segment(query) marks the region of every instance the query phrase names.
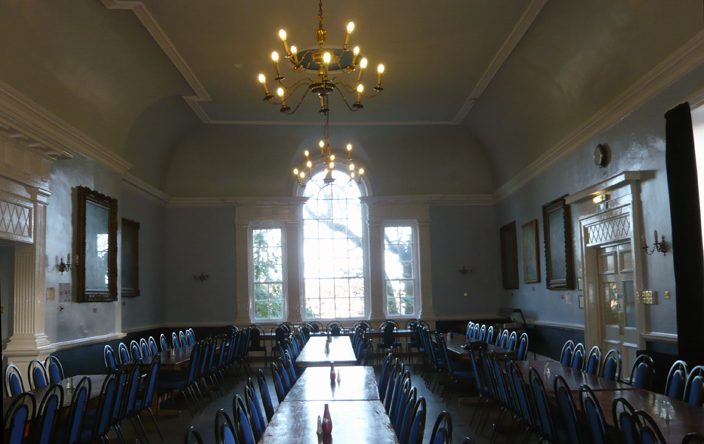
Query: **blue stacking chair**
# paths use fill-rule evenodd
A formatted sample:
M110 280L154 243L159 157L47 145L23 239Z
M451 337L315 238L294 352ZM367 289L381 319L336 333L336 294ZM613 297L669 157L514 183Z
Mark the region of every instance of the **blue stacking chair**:
M567 436L569 442L573 444L581 444L583 441L575 406L574 400L572 396L568 385L565 379L561 375L557 375L554 384L554 392L557 399L559 415L562 421L562 425Z
M293 386L297 381L297 375L293 362L293 360L289 354L287 350L284 354L286 358L286 367L290 380L291 386Z
M248 378L247 384L246 386L249 390L251 399L259 419L259 421L262 426L262 430L266 429L267 421L265 418L265 414L262 407L255 385L251 378Z
M616 350L612 348L606 355L604 359L601 372L601 376L609 380L615 381L620 380L621 376L621 357L620 353Z
M256 409L255 400L249 387L245 387L245 397L246 409L244 405L240 406L248 411L250 425L256 442L258 442L260 439L266 426L263 422L263 418L259 414ZM243 400L237 396L233 399L233 411L237 410L234 404L243 402Z
M169 348L167 340L164 334L162 334L164 333L160 334L160 340L161 352L164 352L169 350Z
M691 405L701 407L704 402L704 366L699 365L693 368L689 374L686 382L683 400Z
M25 389L23 380L22 375L18 368L13 364L9 364L5 371L5 385L6 393L10 396L16 396L21 394L25 392Z
M404 400L402 409L398 420L398 424L395 428L399 442L407 442L411 427L416 414L417 400L417 388L413 387L407 394Z
M113 349L110 345L105 345L104 350L104 360L106 371L109 373L117 371L116 361Z
M402 364L398 365L395 365L391 370L387 384L385 390L384 399L384 403L385 409L388 415L391 408L393 399L396 381L401 375Z
M152 361L146 374L145 385L141 393L141 397L136 400L133 416L137 419L146 438L146 433L140 417L140 413L146 410L149 412L156 429L162 441L164 441L164 438L160 430L152 410L150 404L155 395L160 365L160 357L156 356Z
M654 376L654 364L652 358L646 354L642 354L636 358L633 364L630 376L630 383L635 387L643 389L650 390Z
M425 426L426 414L427 410L425 398L420 396L415 411L415 415L408 438L407 442L401 442L401 444L422 444Z
M47 370L49 377L49 383L54 384L60 383L64 378L65 380L64 371L62 365L58 358L54 356L49 356L45 361L44 365Z
M512 351L516 349L518 338L516 331L512 331L514 332L511 332L508 340L507 349L508 350Z
M142 358L143 357L142 350L139 344L136 340L132 340L129 347L131 354L132 360L136 361Z
M231 419L224 409L220 409L215 416L215 442L219 444L237 444L238 441L236 437L237 432Z
M502 332L500 338L499 348L507 349L509 336L509 332L507 329Z
M526 386L522 374L517 365L514 361L509 361L507 365L507 374L512 391L514 395L523 426L524 426L524 438L523 442L527 442L534 427L535 421L534 414L532 408L532 400L526 391Z
M388 378L390 373L392 355L389 353L384 358L380 374L379 380L377 385L381 402L384 402L385 389L388 382Z
M156 341L153 336L150 336L148 340L150 355L154 355L159 354L159 350Z
M48 376L47 371L42 362L35 359L30 362L28 366L28 372L30 381L30 385L31 389L35 389L45 387L47 386Z
M268 422L270 422L272 417L273 417L274 411L273 405L266 380L263 372L260 368L258 371L258 382L262 399L262 401Z
M121 364L125 364L129 363L132 359L130 355L130 353L127 347L124 343L121 342L118 346L118 352L120 359Z
M531 368L529 372L529 380L535 406L537 419L537 423L539 427L538 431L542 438L550 442L567 442L565 441L556 441L556 436L555 429L549 403L542 379L535 369Z
M97 439L106 437L110 427L112 410L114 403L116 392L120 387L117 386L117 373L112 373L107 376L104 381L101 390L99 406L95 409L86 412L81 430L79 442L89 442Z
M585 350L584 345L580 343L575 346L573 353L571 364L570 364L572 368L579 370L583 370L584 364L585 354Z
M58 410L63 404L64 394L63 387L59 384L51 384L46 391L37 411L37 415L33 422L31 433L32 438L30 442L41 444L47 444L53 441L54 437L54 423L56 419Z
M592 390L587 385L582 385L579 392L581 409L586 418L587 427L590 433L592 444L608 444L609 441L606 429L606 424L603 412L601 407Z
M195 428L194 426L191 426L187 432L185 433L184 444L204 444L203 440L199 432ZM237 444L235 440L231 428L230 430L230 435L232 436L231 441L222 441L223 443L232 444ZM222 431L218 432L222 434Z
M387 321L382 324L381 328L383 333L383 342L377 344L377 349L382 350L386 350L398 348L402 348L402 343L395 340L395 336L394 332L397 327L392 321Z
M390 401L389 407L388 414L391 419L395 418L397 411L399 407L401 394L404 389L404 382L408 379L410 379L410 372L404 370L402 365L400 370L397 374L394 382L393 387L389 386L390 390L392 388L390 392L388 390L386 396L390 398L391 402Z
M371 365L371 360L374 352L373 349L373 344L369 341L365 343L363 352L364 354L364 358L362 364L363 366L367 366Z
M193 417L195 417L194 411L191 407L191 403L188 398L188 394L191 396L197 408L200 409L193 387L196 379L198 364L201 354L201 346L197 343L192 349L190 359L191 364L186 371L178 372L170 372L160 377L157 383L157 393L164 393L179 389Z
M145 338L141 338L139 342L139 346L141 354L142 357L146 357L151 355L151 349L146 339Z
M521 361L526 360L528 355L529 341L528 334L525 332L521 334L518 343L518 347L516 360Z
M179 349L181 346L177 335L176 332L172 332L172 345L174 349Z
M486 331L486 335L484 341L485 342L489 343L493 343L494 339L494 328L493 326L489 326Z
M188 344L185 334L183 331L179 331L179 336L178 334L179 342L181 347L186 347Z
M584 369L588 374L595 375L599 375L600 370L601 366L601 351L598 346L594 346L590 351L586 360L585 364Z
M667 444L667 442L654 420L645 412L641 410L637 410L633 415L632 427L637 431L637 437L641 444Z
M633 417L635 410L629 402L623 398L620 397L613 400L612 405L612 419L616 429L627 444L640 444L639 440L636 438L634 430Z
M286 394L279 371L278 371L276 363L271 362L271 366L272 378L274 382L275 389L277 396L279 404L284 401Z
M69 414L66 419L57 423L55 435L55 440L68 444L73 444L79 442L88 399L91 389L91 382L90 378L86 376L81 379L74 389Z
M256 442L247 410L245 409L244 404L238 394L237 396L236 394L234 404L235 424L240 439L239 440L241 444L255 444Z
M115 372L116 376L116 389L115 396L110 416L110 425L112 426L119 438L121 443L125 443L120 424L122 418L122 410L124 397L127 387L128 387L126 383L129 379L129 368L127 365L123 365Z
M287 370L286 371L285 365L282 358L278 358L278 367L279 375L283 384L284 392L287 394L290 390L292 385L291 384L290 377Z
M3 435L7 439L6 444L20 444L23 442L27 424L30 419L35 417L36 411L36 401L34 396L30 393L21 393L13 400L4 416L4 428Z
M392 426L397 436L401 436L401 428L406 408L411 396L411 387L410 374L402 380L400 389L397 394L397 400L392 403L392 407L389 415Z
M437 418L431 433L429 444L452 444L452 431L453 429L451 415L448 411L442 411Z
M666 382L664 394L672 399L682 400L684 395L685 385L687 378L687 363L681 360L677 360L672 366L668 374Z
M572 361L572 356L574 349L574 342L571 340L567 340L563 346L560 357L559 361L562 365L567 366L571 365Z
M684 439L683 438L682 444L704 444L704 435L696 432L692 432L688 434L687 434Z

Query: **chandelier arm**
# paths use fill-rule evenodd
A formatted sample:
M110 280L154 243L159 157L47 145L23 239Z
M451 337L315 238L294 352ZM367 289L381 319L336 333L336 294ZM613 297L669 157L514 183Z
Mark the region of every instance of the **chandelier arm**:
M301 98L295 108L291 111L284 111L288 114L294 114L298 109L302 103L306 96L310 90L308 89L306 89L306 91Z
M338 85L333 84L334 88L340 95L342 99L350 111L355 112L359 109L355 109L349 105L349 103L343 93L337 86Z
M361 94L366 98L372 98L379 94L380 90L375 90L375 93L371 95L367 95L363 93Z
M307 78L304 78L300 79L292 84L293 85L288 86L283 83L283 80L278 80L279 84L285 88L287 90L295 87L297 88L299 84L304 83L311 84L313 83L311 79L306 77Z
M356 92L356 87L353 87L345 82L344 81L340 76L336 76L331 79L333 83L336 79L339 80L339 83L335 83L336 86L340 84L344 86L348 93L352 93Z

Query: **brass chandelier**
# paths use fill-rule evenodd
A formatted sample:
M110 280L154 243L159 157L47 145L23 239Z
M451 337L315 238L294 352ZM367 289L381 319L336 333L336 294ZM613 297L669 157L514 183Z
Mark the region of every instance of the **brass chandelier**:
M327 33L323 26L322 0L320 0L318 17L319 21L319 27L316 31L317 41L317 47L299 52L296 46L289 46L286 32L282 29L278 32L283 43L285 52L284 58L290 62L294 70L304 74L310 71L315 73L314 77L305 77L288 86L283 82L285 78L280 71L278 52L274 51L271 56L274 63L276 76L274 78L280 85L277 90L278 100L268 91L264 74L259 74L259 79L264 89L265 94L264 99L276 105L281 105L280 111L289 114L295 113L309 92L318 95L320 100L320 112L327 115L329 110L328 97L337 91L348 108L352 111L356 111L364 107L361 103L362 97L372 98L382 91L381 81L384 70L384 64L379 64L377 70L378 75L374 93L370 95L364 94L364 87L362 83L363 74L367 64L367 59L362 57L357 66L357 60L360 55L360 50L357 45L350 51L348 47L351 34L354 29L354 23L350 22L347 27L347 33L343 47L325 47ZM293 109L286 103L299 89L304 87L305 91ZM355 81L348 83L334 73L349 74L358 70L358 74ZM350 105L346 95L354 96L356 92L356 101Z

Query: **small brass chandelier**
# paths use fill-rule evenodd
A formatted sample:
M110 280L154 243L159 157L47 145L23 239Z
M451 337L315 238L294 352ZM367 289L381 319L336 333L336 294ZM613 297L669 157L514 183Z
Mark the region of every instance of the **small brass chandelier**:
M332 176L332 172L337 165L336 162L341 163L347 163L351 182L353 180L360 184L364 173L364 168L357 168L353 162L351 153L352 149L352 145L348 143L346 147L347 156L347 160L337 160L337 157L333 154L331 149L328 122L326 121L324 132L325 140L320 140L319 145L322 156L315 162L311 160L309 149L304 151L306 162L305 167L300 169L294 168L293 173L297 180L300 187L305 188L307 181L312 178L312 170L316 165L325 164L325 175L323 182L327 185L332 184L335 180Z
M310 71L317 73L316 78L305 77L288 86L282 81L286 78L281 74L278 52L274 51L271 56L275 66L276 77L273 79L281 85L277 90L278 102L268 90L264 74L259 74L259 79L264 89L265 95L263 99L277 105L281 105L280 112L291 114L296 112L308 93L311 92L319 96L321 108L319 112L325 114L329 111L328 100L329 96L337 91L348 108L352 111L356 111L364 107L361 103L362 97L372 98L383 90L381 83L384 65L379 63L377 70L378 75L374 93L370 95L364 94L364 87L361 82L364 70L367 65L367 59L362 57L358 66L357 61L360 51L359 47L355 46L353 50L348 49L350 36L354 29L354 23L350 22L347 27L347 32L344 44L341 48L325 47L326 37L326 31L323 26L322 0L319 1L319 27L316 31L318 47L304 50L299 53L296 47L288 45L286 32L281 28L279 35L284 45L285 53L284 58L289 60L294 70L303 73ZM293 111L287 102L296 92L300 88L305 86L305 91ZM358 71L355 83L346 83L339 75L329 76L336 72L347 74ZM345 94L353 95L356 93L356 101L351 106Z

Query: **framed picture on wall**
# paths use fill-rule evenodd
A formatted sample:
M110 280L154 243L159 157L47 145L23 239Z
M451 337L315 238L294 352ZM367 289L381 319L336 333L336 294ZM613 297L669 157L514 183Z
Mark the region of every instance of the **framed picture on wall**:
M78 186L77 191L77 255L76 259L77 269L77 302L112 302L117 300L117 200L87 188Z
M522 225L521 230L521 239L523 266L523 277L524 283L539 283L541 279L540 272L540 268L538 244L538 220L534 220Z
M121 295L124 297L133 297L140 296L139 279L139 233L140 223L128 219L122 218L121 259Z
M549 290L573 289L573 252L571 230L571 218L570 207L566 204L563 196L543 206L544 239L546 259L546 285Z
M500 228L501 255L502 269L502 278L503 288L508 290L513 289L519 289L519 284L517 250L516 223L514 221Z

